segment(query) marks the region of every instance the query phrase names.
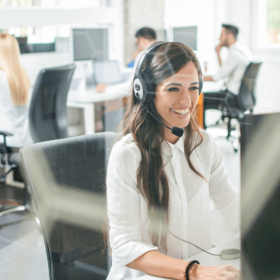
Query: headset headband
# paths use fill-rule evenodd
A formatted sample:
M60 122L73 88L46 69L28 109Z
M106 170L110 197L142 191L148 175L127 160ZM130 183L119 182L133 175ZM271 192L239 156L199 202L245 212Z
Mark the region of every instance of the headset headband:
M147 48L143 53L141 57L138 62L135 72L135 78L138 78L140 75L142 78L141 72L140 70L142 69L142 65L143 65L148 53L154 49L155 48L164 44L169 43L167 42L159 42L155 43Z
M171 43L169 42L156 42L145 50L142 55L137 64L134 76L133 87L135 97L140 100L144 103L148 100L148 96L147 87L145 80L143 78L141 71L143 65L149 53L156 48L164 44ZM201 76L199 82L199 95L201 92L203 84L203 80ZM180 44L182 43L177 42Z

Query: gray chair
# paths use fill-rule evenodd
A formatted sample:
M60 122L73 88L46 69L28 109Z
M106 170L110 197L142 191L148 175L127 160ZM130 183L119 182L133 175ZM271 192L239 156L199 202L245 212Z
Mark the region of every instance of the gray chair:
M4 131L0 131L0 135L3 135L4 142L0 144L0 168L4 168L8 167L6 172L0 176L0 184L5 184L7 176L11 172L13 172L13 180L19 182L24 183L23 194L23 201L16 201L10 198L1 198L0 203L0 217L7 214L15 212L24 211L26 210L26 203L28 199L26 181L24 180L25 178L22 174L21 163L19 155L19 148L15 147L8 147L6 143L6 137L13 136L13 134Z
M232 95L229 92L224 99L219 99L223 104L221 109L222 115L221 117L214 126L220 124L220 122L224 123L225 119L229 120L227 121L227 134L226 138L234 144L231 134L232 130L232 122L231 124L232 119L237 119L239 123L241 123L245 112L248 111L253 112L257 100L256 95L256 85L257 79L262 62L251 62L247 67L244 73L239 90L238 99L238 106L236 107L231 106L229 101ZM210 106L204 108L205 111L209 109L217 109ZM233 148L236 153L238 148L234 146ZM205 127L205 129L212 126Z
M106 209L106 190L105 183L107 162L116 134L111 132L107 132L58 140L32 144L21 149L22 160L37 215L41 223L41 228L44 238L48 260L50 280L106 279L111 263L107 247L105 248L102 231L107 216Z
M42 69L37 76L32 95L29 112L29 127L31 136L34 142L44 141L64 138L68 137L67 108L67 97L75 67L74 63L69 65L52 68ZM6 146L6 138L13 135L4 131L0 131L0 135L4 135L4 143L0 143L0 167L8 166L9 170L5 174L0 177L0 183L4 183L8 174L12 171L16 180L24 183L23 195L24 199L21 203L18 203L9 199L0 202L0 216L10 213L20 211L25 211L27 208L28 194L26 182L21 167L21 162L19 154L20 147L13 148Z
M240 123L243 118L244 112L248 110L252 113L257 100L256 95L256 84L258 75L262 62L251 62L247 67L243 76L240 87L238 97L238 107L233 107L229 105L228 101L228 97L226 97L224 110L222 112L222 120L228 117L228 131L227 138L231 137L231 129L232 131L231 120L236 118Z
M32 139L35 143L45 141L66 138L68 137L67 106L67 98L73 74L76 66L73 64L51 68L42 69L38 75L35 84L32 95L29 112L29 128Z

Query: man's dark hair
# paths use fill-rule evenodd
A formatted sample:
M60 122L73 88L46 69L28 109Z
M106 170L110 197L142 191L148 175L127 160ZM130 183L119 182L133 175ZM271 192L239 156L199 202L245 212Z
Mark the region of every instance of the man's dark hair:
M137 31L135 35L138 39L141 37L142 37L149 40L150 41L156 40L156 33L154 29L148 27L144 27L138 30Z
M222 27L226 29L227 34L229 33L233 34L233 35L236 40L239 32L239 28L236 26L228 24L222 24Z

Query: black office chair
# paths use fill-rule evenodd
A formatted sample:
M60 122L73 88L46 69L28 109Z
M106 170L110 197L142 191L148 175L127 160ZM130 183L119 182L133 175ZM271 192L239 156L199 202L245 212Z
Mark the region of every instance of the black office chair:
M221 109L222 115L219 121L217 121L216 126L221 120L223 124L226 118L228 120L227 125L227 135L226 137L229 141L231 137L232 125L231 123L232 119L237 119L239 123L242 121L245 112L248 111L253 112L257 100L256 95L256 84L259 71L262 62L251 62L247 67L244 73L241 83L238 96L238 106L236 107L231 106L229 100L232 94L228 93L225 98L220 100L223 104ZM205 111L208 109L213 109L210 107L205 107ZM238 150L235 146L233 151L237 152Z
M228 129L227 138L230 138L232 129L231 122L232 119L236 119L240 122L242 121L244 113L249 110L252 113L257 100L256 95L256 84L259 71L262 62L251 62L247 67L243 76L240 87L238 97L238 107L234 107L230 106L229 101L229 95L226 96L224 110L222 110L222 115L221 119L224 120L226 117L228 120Z
M116 134L111 132L107 132L33 144L20 149L26 175L31 191L36 211L41 223L41 228L44 238L48 260L50 280L106 279L111 265L111 259L104 245L102 229L104 228L104 222L107 216L106 211L106 190L105 183L107 162Z
M13 134L4 131L0 131L0 135L2 135L4 140L3 143L0 143L0 166L3 170L7 167L8 170L4 172L4 174L0 176L0 184L5 184L7 176L11 172L13 172L14 181L24 183L23 194L23 202L15 201L14 199L4 198L0 198L0 217L6 214L22 211L26 211L26 203L28 198L27 195L27 189L25 181L21 171L21 162L19 156L19 148L15 147L8 147L6 143L6 137L13 136Z
M34 142L37 142L64 138L68 137L67 120L67 97L73 74L75 69L75 64L68 65L59 67L43 69L38 74L33 91L29 112L29 128L31 136ZM10 213L20 211L25 211L27 206L28 198L28 194L26 182L21 167L21 162L19 154L20 147L15 147L11 148L6 145L6 137L12 136L11 133L0 131L0 135L4 135L4 142L0 144L0 168L8 167L8 171L0 177L0 183L5 183L7 175L13 171L15 180L24 183L23 196L23 202L18 202L10 199L0 200L0 216Z
M45 141L66 138L68 137L67 106L67 97L75 67L74 63L69 65L52 68L42 69L38 75L36 81L33 91L29 112L29 126L31 137L35 143Z

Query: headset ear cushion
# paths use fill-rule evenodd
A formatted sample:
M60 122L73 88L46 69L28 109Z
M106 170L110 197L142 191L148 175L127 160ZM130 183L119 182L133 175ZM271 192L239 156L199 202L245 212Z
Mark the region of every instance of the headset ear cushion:
M140 73L142 74L142 78L145 84L145 94L144 92L145 98L145 102L146 104L151 102L155 96L155 88L153 83L149 77L146 73Z

